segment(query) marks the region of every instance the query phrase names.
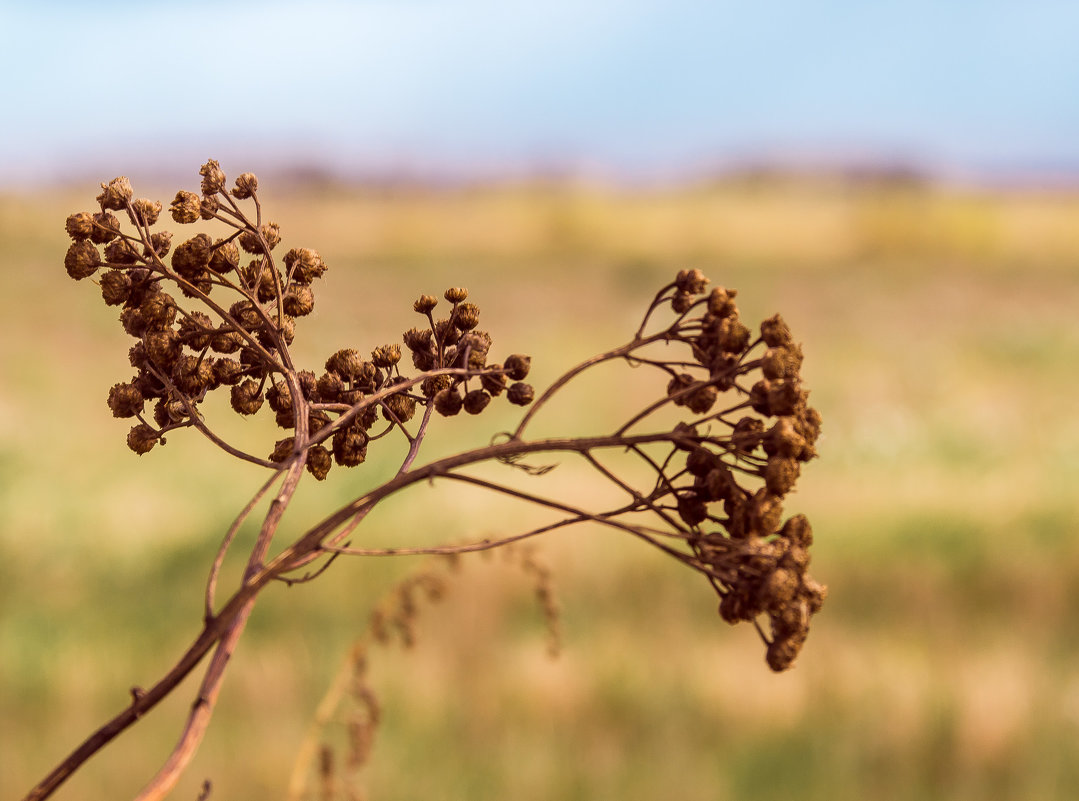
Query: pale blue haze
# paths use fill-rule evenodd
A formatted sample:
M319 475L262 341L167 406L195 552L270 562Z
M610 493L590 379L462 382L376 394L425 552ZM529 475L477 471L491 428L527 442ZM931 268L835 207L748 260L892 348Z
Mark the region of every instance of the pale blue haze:
M212 154L266 165L462 174L563 167L631 177L677 173L755 159L898 159L970 174L1075 171L1079 168L1079 3L1044 0L787 1L596 0L525 2L486 0L385 0L380 2L0 3L0 185L52 180L74 171L131 171L131 164L172 174Z

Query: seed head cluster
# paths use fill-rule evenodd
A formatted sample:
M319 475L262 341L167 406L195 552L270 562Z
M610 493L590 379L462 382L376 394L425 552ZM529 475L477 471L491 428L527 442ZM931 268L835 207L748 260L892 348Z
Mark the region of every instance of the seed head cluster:
M658 297L654 308L667 299L678 318L664 339L688 346L688 358L660 363L667 375L666 400L687 412L672 431L673 449L654 494L680 522L681 535L692 553L692 564L708 576L720 595L719 615L730 624L767 617L771 628L766 657L771 669L781 671L792 665L808 633L810 617L820 609L827 590L807 574L812 533L808 520L800 514L784 520L783 503L795 487L802 465L815 457L822 416L808 404L800 373L804 353L780 315L767 318L755 333L741 321L734 290L717 287L706 293L708 279L698 270L686 270Z
M141 455L164 441L167 431L192 425L207 429L199 407L209 394L220 389L237 415L252 416L268 407L278 426L294 433L277 441L264 463L281 465L305 453L308 471L322 480L334 464L349 467L364 463L370 442L407 425L426 406L446 417L463 411L479 415L494 397L503 393L512 404L525 405L533 401L533 388L522 382L528 372L529 357L515 354L502 363L489 361L492 336L479 328L480 308L467 300L468 290L457 287L445 290L446 314L438 320L431 314L440 301L425 294L413 306L424 322L404 333L403 342L383 344L366 353L347 347L331 354L321 371L296 368L290 352L298 321L314 312L316 286L328 269L316 249L290 248L277 260L283 234L278 223L262 220L256 175L240 174L232 187L217 161L210 160L200 168L201 193L179 190L166 210L175 224L186 226L211 220L225 223L233 233L220 239L200 231L174 245L172 232L154 229L165 207L159 202L135 197L130 181L122 176L102 185L97 211L70 214L65 227L72 241L64 260L67 273L77 281L95 276L105 305L119 307L120 326L135 340L128 354L136 375L110 389L107 402L114 416L135 421L126 439L130 449ZM406 375L407 354L419 375ZM305 422L302 443L295 432Z

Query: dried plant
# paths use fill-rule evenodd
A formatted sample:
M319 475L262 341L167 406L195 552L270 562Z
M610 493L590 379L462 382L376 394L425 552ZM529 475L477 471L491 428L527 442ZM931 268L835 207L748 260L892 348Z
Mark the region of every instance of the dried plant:
M783 499L794 489L802 464L813 458L821 421L799 379L803 352L778 314L762 322L756 335L741 321L733 289L711 288L700 270L684 270L657 292L629 341L569 369L539 395L526 383L531 359L522 353L491 360L492 336L479 328L480 310L464 288L448 288L442 300L423 294L411 305L420 322L401 336L412 370L399 343L376 346L367 357L351 347L332 352L319 372L296 364L290 351L300 319L313 312L317 283L328 268L314 249L293 248L277 259L281 228L263 218L256 176L245 172L228 191L224 172L213 159L201 167L201 193L178 191L168 210L180 226L215 220L232 232L220 239L199 232L172 249L172 233L156 228L163 204L135 197L126 177L102 185L98 211L72 214L65 225L72 239L64 264L72 279L95 278L105 304L120 307L119 323L135 341L128 354L136 375L112 387L106 400L114 416L133 420L126 445L145 455L181 429L193 428L230 455L268 470L271 476L237 516L210 563L201 631L171 669L151 687L133 690L130 704L82 743L25 797L45 799L84 762L173 691L209 655L202 682L175 750L138 798L161 799L172 789L206 732L228 662L259 594L273 581L311 581L339 556L469 552L491 549L574 524L590 522L634 536L699 573L719 597L719 613L727 623L752 622L766 645L766 663L777 672L793 664L826 591L806 573L813 533L804 515L783 520ZM536 528L474 543L365 549L351 546L349 537L380 501L416 483L460 481L559 513L558 520ZM616 362L656 372L655 393L637 412L596 435L535 439L529 436L531 422L578 377L597 365ZM391 476L269 552L305 470L321 481L334 469L361 466L371 446L387 447L394 436L403 438L400 468ZM494 461L540 473L525 460L552 454L575 454L625 498L610 508L584 508L480 477L467 468ZM421 446L436 419L482 412L498 397L528 408L514 430L479 447L416 466ZM228 392L231 408L241 416L256 415L266 406L286 435L255 455L229 442L202 412L201 404L214 391ZM217 600L222 565L239 527L263 503L266 508L242 578L225 601ZM632 479L610 456L627 452L646 479Z

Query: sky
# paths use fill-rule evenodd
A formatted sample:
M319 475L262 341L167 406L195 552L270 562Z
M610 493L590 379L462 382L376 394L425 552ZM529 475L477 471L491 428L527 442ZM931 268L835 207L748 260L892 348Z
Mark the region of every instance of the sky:
M208 157L254 162L231 169L302 168L332 172L467 176L557 170L629 178L687 175L749 163L893 163L967 175L1079 174L1079 4L1071 0L819 0L809 3L792 0L395 0L283 2L7 2L0 2L0 186L21 186L137 169L185 175Z

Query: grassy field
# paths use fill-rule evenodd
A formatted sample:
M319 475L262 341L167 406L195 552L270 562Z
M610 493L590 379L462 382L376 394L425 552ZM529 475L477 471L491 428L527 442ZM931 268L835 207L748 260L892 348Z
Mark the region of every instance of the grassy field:
M747 323L781 311L806 349L805 376L825 423L820 460L809 464L787 510L808 514L817 534L813 572L831 591L795 669L774 676L753 631L726 627L704 582L635 542L584 527L542 541L562 606L563 651L554 661L546 655L544 626L519 567L498 557L465 560L442 602L422 613L414 649L374 649L369 678L382 703L383 725L359 784L370 799L950 799L1071 799L1079 782L1079 415L1079 196L772 180L657 191L615 191L587 185L511 186L452 191L263 188L269 216L282 224L285 245L318 247L329 266L317 312L296 337L298 359L316 366L340 346L370 349L413 325L412 299L456 284L470 287L499 353L530 352L538 387L576 361L627 339L652 293L679 269L699 266L715 283L736 287ZM63 274L64 216L91 206L95 186L0 200L0 574L0 799L17 798L86 734L167 668L197 630L205 572L224 528L263 478L190 433L139 459L124 448L125 425L109 416L104 400L111 383L128 378L127 339L88 282L74 283ZM378 599L419 561L341 561L313 585L272 590L262 599L233 663L212 730L175 797L193 800L209 778L217 800L284 798L289 771L321 696ZM167 755L195 689L191 684L103 752L56 796L62 799L120 798L133 794ZM487 536L521 527L514 507L422 487L369 519L372 542ZM329 503L355 496L394 468L387 452L364 469L304 490L295 509L297 527ZM551 431L601 429L633 399L589 392L547 423ZM512 418L452 421L431 440L432 454L485 441ZM592 490L569 462L549 477L569 498ZM237 436L274 439L270 425L251 422Z

